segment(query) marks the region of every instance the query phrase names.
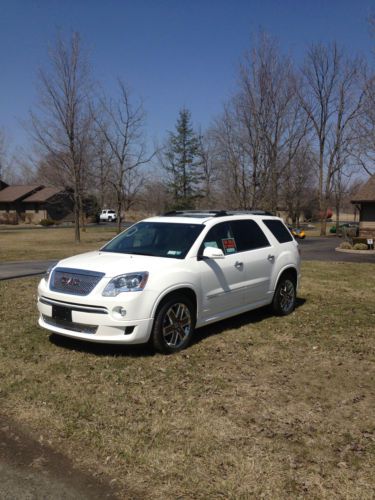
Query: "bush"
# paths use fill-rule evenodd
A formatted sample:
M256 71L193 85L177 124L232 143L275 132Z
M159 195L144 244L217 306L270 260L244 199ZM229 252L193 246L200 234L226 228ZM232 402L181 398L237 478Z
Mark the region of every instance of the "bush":
M368 250L368 245L364 243L356 243L353 247L354 250Z
M344 249L351 249L353 248L351 244L351 243L347 242L349 241L345 241L340 244L339 248Z
M40 221L40 225L45 226L43 227L47 227L55 224L55 222L53 220L49 219L43 219Z

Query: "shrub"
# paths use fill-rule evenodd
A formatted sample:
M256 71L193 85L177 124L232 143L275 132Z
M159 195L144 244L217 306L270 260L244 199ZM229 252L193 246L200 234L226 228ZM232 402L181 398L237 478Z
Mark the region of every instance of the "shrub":
M368 245L364 243L356 243L353 247L354 250L368 250Z
M40 225L45 226L43 227L47 227L55 224L55 222L53 220L49 219L43 219L40 221Z
M347 242L349 241L345 241L340 244L339 248L344 249L351 249L353 248L351 244L351 243Z

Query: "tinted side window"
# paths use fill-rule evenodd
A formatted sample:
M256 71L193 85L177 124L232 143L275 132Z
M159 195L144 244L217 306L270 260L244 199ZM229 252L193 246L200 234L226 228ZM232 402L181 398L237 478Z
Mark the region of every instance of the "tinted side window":
M230 225L232 229L233 236L235 240L238 252L244 251L270 246L269 242L263 232L255 221L249 220L238 220L236 221L231 221Z
M227 222L223 222L216 225L210 229L206 236L204 240L201 248L199 253L203 253L204 248L208 247L212 247L219 248L226 254L231 253L235 253L236 251L235 245L233 241L233 237L231 233L229 225Z
M291 234L282 222L278 220L273 220L269 219L267 220L263 220L263 222L273 234L279 242L279 243L283 243L288 242L293 240L293 238Z

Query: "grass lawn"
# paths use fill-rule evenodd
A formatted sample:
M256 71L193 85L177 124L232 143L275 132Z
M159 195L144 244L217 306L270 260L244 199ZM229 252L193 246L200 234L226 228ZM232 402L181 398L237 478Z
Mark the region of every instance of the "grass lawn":
M13 261L59 259L99 248L116 235L116 228L103 226L101 227L88 227L85 231L81 231L81 242L75 245L74 238L74 228L68 228L3 229L0 227L0 262Z
M122 498L187 499L307 498L312 499L374 498L375 434L374 368L375 276L374 265L309 262L303 264L303 279L297 311L285 318L274 318L264 309L196 331L196 342L186 350L174 356L154 355L145 348L108 347L75 342L50 335L37 326L36 278L0 282L0 357L1 369L0 402L1 412L25 426L31 434L69 456L80 468L115 479Z

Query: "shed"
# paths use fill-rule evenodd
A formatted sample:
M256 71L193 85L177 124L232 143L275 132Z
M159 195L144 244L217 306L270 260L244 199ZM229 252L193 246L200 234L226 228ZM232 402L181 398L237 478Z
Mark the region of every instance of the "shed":
M359 211L359 236L365 238L371 238L375 239L375 174L369 178L369 179L358 191L353 197L354 198L350 201L357 206Z

